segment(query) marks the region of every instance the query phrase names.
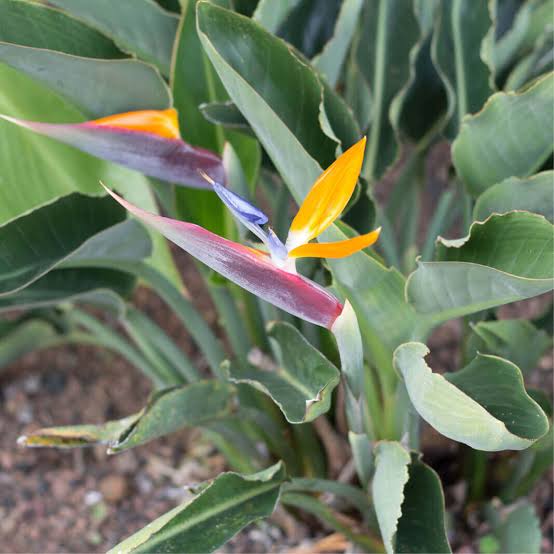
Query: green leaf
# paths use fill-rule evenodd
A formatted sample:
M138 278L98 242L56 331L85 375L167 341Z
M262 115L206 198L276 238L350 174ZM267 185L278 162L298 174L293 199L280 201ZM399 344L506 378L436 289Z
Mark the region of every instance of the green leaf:
M125 211L108 198L92 198L74 193L42 207L7 223L0 227L0 235L3 245L3 256L0 262L0 296L12 293L28 285L55 267L81 247L93 236L124 220L126 216Z
M231 382L249 384L270 396L279 407L289 422L297 424L311 421L329 410L332 392L339 382L340 374L336 367L330 362L302 336L298 330L290 324L276 322L269 325L268 332L276 358L276 366L262 369L249 365L225 365Z
M222 81L230 97L249 122L259 140L265 145L275 133L294 134L308 155L327 165L334 159L335 143L320 129L319 122L322 87L313 71L295 55L285 43L265 31L249 19L203 1L198 3L198 32L205 51ZM300 155L291 143L281 155L279 166L287 164L290 172L305 172L302 161L297 159ZM308 178L306 189L313 183L313 179Z
M410 57L410 78L395 108L395 116L393 123L397 131L402 133L416 143L425 141L446 122L447 102L447 95L446 88L432 60L431 49L433 33L422 28L420 38L412 50ZM423 6L431 6L432 2L426 2Z
M538 329L529 321L522 319L479 322L472 329L472 333L468 339L466 347L466 356L469 360L479 353L495 355L510 360L521 369L524 374L535 368L540 358L551 345L552 341L546 332Z
M451 551L446 534L445 523L445 502L440 479L435 471L412 455L412 462L409 467L409 478L404 490L404 501L402 505L402 516L398 523L396 538L396 552L410 554L416 552L450 553Z
M45 320L37 318L28 319L26 318L13 322L9 322L10 324L7 328L0 330L0 368L8 365L25 354L48 346L59 336L58 333L51 323Z
M430 352L424 344L412 342L402 345L395 351L394 360L395 366L402 376L412 403L420 416L442 434L479 450L496 451L509 449L520 450L527 448L548 431L548 421L543 411L526 393L519 368L507 360L490 355L479 355L467 366L460 371L443 376L432 372L423 359Z
M306 58L311 59L323 50L324 46L332 37L334 25L340 9L341 0L300 0L289 12L275 34L297 49Z
M552 290L554 259L552 225L541 216L524 212L511 212L504 215L492 215L484 222L477 222L472 225L468 236L458 240L450 241L439 239L438 256L443 262L420 262L416 271L410 275L406 287L407 298L419 313L428 314L435 323L537 295Z
M0 0L0 19L3 23L0 29L0 41L36 48L54 50L77 56L106 59L126 57L108 37L76 19L56 9L34 3L15 0Z
M109 452L114 453L143 444L153 439L176 431L186 426L201 426L230 415L234 407L234 399L233 390L227 385L219 381L210 380L196 382L185 386L162 390L154 393L147 405L141 412L136 421L121 434L116 441L110 444Z
M489 187L511 176L526 177L535 172L553 152L552 139L554 112L554 72L534 82L532 86L520 93L497 93L490 97L482 110L477 114L465 119L452 148L453 161L458 174L472 195L478 195Z
M355 433L349 430L348 437L352 451L352 455L358 477L364 490L366 489L370 480L373 470L373 444L367 435L362 433Z
M388 554L394 552L393 544L397 529L398 522L402 514L402 504L404 500L404 488L409 479L408 468L410 461L410 454L404 449L400 443L383 441L378 443L375 447L375 472L371 488L372 496L384 544Z
M58 447L71 448L79 446L91 446L97 444L104 444L108 446L108 453L116 453L143 444L161 436L174 432L186 426L203 426L231 415L234 404L233 391L226 384L213 380L205 380L187 385L163 389L153 393L146 406L139 412L122 419L99 425L82 425L46 428L40 429L19 439L21 445L33 447Z
M279 28L291 11L299 4L300 0L281 0L277 3L273 0L259 0L255 11L252 17L252 19L256 21L267 30L271 33L276 34Z
M540 526L540 521L536 514L535 507L526 501L504 509L509 512L501 518L501 522L494 530L494 535L498 538L500 545L500 552L508 554L516 554L524 552L531 554L539 554L541 550L542 534Z
M117 313L121 312L123 305L121 297L128 298L135 287L136 281L134 276L122 271L94 267L89 269L56 269L48 273L24 288L15 293L0 297L0 313L16 309L27 309L41 307L56 306L63 302L78 302L94 304L98 307Z
M521 60L509 75L505 85L505 90L516 90L522 87L527 83L538 77L542 74L550 72L554 70L554 30L550 27L545 30L543 35L538 39L533 51Z
M531 51L545 28L545 23L551 16L554 6L553 0L532 0L522 3L514 17L509 13L510 5L506 2L506 7L498 0L490 3L494 24L490 30L483 46L483 56L494 75L497 81L502 81L506 71L516 63L522 56Z
M397 140L391 120L391 116L396 100L409 79L410 69L410 53L419 38L419 28L411 0L379 0L367 2L362 22L362 32L359 38L357 56L359 66L372 92L372 116L365 156L363 174L370 182L381 177L389 166L394 162L398 154Z
M473 210L473 218L477 221L483 221L493 213L504 213L514 210L523 210L540 214L550 221L554 223L554 206L552 202L552 192L554 184L554 171L545 171L526 178L510 177L490 187L478 197Z
M341 70L355 30L358 22L360 12L363 5L363 0L345 0L340 9L336 23L333 36L327 43L324 48L312 61L313 65L325 76L330 86L335 87L340 76Z
M487 2L481 1L469 3L464 0L446 0L439 3L439 17L436 31L433 38L432 56L446 87L448 102L448 111L446 116L447 126L445 133L451 140L456 136L463 118L467 113L474 113L480 110L492 91L489 82L489 69L480 57L481 45L491 25Z
M376 468L372 486L372 496L381 532L387 553L440 552L451 552L446 535L444 516L444 498L440 481L435 472L419 460L418 456L414 454L410 455L399 442L381 441L375 446Z
M190 501L173 509L110 550L110 554L134 552L169 552L198 553L211 552L223 544L249 523L271 515L279 498L280 488L286 477L284 465L280 462L260 472L249 475L242 475L234 473L225 473L219 476Z
M169 91L156 69L138 60L99 60L74 56L69 54L11 44L0 43L0 61L40 82L65 98L90 118L99 118L105 115L137 110L164 109L172 105Z
M167 12L150 0L118 0L115 4L110 0L97 0L93 2L86 0L49 0L51 4L62 9L111 37L122 49L156 65L165 76L169 74L172 49L178 23L178 17L174 14Z

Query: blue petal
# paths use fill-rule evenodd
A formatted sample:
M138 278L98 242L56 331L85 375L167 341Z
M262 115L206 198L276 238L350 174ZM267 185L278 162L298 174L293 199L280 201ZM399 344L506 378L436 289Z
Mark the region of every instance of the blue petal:
M214 181L213 185L213 189L225 204L237 218L259 225L263 225L268 222L268 217L260 210L245 199Z
M288 255L288 251L286 247L278 237L275 233L269 226L267 236L267 242L268 248L273 258L277 259L282 261L286 259Z

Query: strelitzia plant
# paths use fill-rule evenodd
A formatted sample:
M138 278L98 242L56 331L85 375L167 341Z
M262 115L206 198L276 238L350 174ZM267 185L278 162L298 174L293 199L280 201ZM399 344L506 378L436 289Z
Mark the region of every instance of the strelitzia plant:
M421 436L422 420L448 440L460 474L452 476L477 520L471 549L482 552L539 551L541 529L532 505L524 498L552 463L551 398L527 385L541 355L551 346L551 309L533 320L503 319L497 307L552 291L552 133L554 77L550 63L551 29L540 24L551 10L549 0L489 7L486 2L435 2L372 0L284 3L277 11L271 2L164 1L171 13L150 0L123 1L107 13L100 2L0 0L0 193L0 312L18 310L0 324L0 367L31 350L78 343L104 348L123 357L152 381L153 394L141 411L107 423L25 430L20 445L71 448L103 443L113 455L189 425L223 453L230 471L195 489L197 494L114 547L114 552L205 552L217 549L247 524L272 515L277 505L299 518L309 512L365 552L446 552L463 547L456 529L472 525L447 516L435 452ZM150 287L182 323L199 352L193 361L162 327L134 305L132 293L138 281ZM186 279L175 270L166 239L190 253L217 313L217 329L208 324L189 298ZM458 317L460 358L437 370L427 365L428 340L434 327ZM452 147L431 183L423 171L438 141ZM337 8L324 15L336 28L321 25L322 6Z

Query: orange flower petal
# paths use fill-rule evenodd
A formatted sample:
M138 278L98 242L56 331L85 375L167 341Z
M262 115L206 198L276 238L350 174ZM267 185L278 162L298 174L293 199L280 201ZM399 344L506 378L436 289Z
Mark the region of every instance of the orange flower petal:
M340 258L349 256L375 243L380 235L381 227L369 233L342 241L327 243L308 243L295 248L289 252L289 256L296 258L305 257L328 258Z
M306 197L291 225L286 245L292 248L308 242L330 226L343 210L352 195L362 166L365 148L366 138L364 137L340 156L334 163L325 170L317 180Z
M101 126L120 128L129 130L140 131L154 134L164 138L173 139L180 139L180 134L178 124L177 113L175 109L171 108L166 110L148 110L128 112L109 116L89 122L89 123Z

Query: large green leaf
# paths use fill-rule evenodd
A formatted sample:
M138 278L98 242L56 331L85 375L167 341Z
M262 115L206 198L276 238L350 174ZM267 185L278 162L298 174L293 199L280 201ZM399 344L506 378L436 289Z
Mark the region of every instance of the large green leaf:
M487 188L509 177L525 177L535 172L553 152L552 142L554 114L554 72L535 82L532 86L520 93L498 93L493 95L479 113L464 120L459 133L452 147L453 161L458 174L464 182L471 194L478 195Z
M108 59L125 57L113 42L106 36L76 19L56 9L34 3L17 0L0 0L0 19L3 23L0 29L0 41L37 48L54 50L77 56Z
M158 437L174 432L186 426L203 426L227 416L233 411L234 396L228 385L214 380L206 380L187 385L160 390L154 393L142 410L123 419L99 425L82 425L44 428L20 438L18 442L24 446L37 447L63 447L67 448L104 444L108 446L108 452L114 453L143 444Z
M396 159L398 152L397 140L390 116L394 107L395 101L403 90L410 76L410 53L419 38L419 26L410 0L378 0L367 2L363 18L357 53L358 64L372 92L372 114L363 173L369 181L379 178Z
M155 64L165 75L169 74L172 49L178 22L177 16L160 8L156 3L150 0L119 0L115 3L110 0L96 0L92 2L85 0L49 0L50 4L57 6L103 32L110 37L124 50L134 54L140 58Z
M306 136L307 131L316 136L319 143L327 144L318 130L318 113L321 97L317 92L317 78L307 65L300 62L280 40L265 32L251 21L205 2L200 2L198 8L198 29L205 49L233 101L246 119L290 189L295 200L300 203L322 170L320 165L327 156L327 145L323 149L314 147L315 138ZM350 299L359 319L367 353L376 365L382 365L392 371L392 351L399 344L424 332L416 327L415 311L404 300L404 279L395 269L388 270L364 252L342 260L334 260L330 263L339 291ZM322 235L323 240L342 240L347 236L335 225ZM296 68L291 83L281 77L290 74L290 67ZM229 38L229 28L242 30ZM426 318L418 318L422 326L427 326ZM298 106L298 98L302 98L302 105Z
M26 286L58 265L66 258L72 254L93 236L125 219L126 215L123 209L106 198L92 198L74 193L42 207L9 222L0 227L0 236L3 246L3 254L0 264L0 296L12 293ZM148 255L148 249L142 256Z
M353 36L363 4L363 0L345 0L342 5L338 16L333 36L325 46L323 50L312 60L313 65L324 75L331 86L335 87L340 76L341 70Z
M512 212L502 215L492 215L484 222L477 222L473 224L467 237L453 241L439 240L438 252L439 262L420 262L416 271L409 277L406 288L408 300L415 306L417 312L429 315L435 323L463 315L530 297L552 290L554 265L553 227L544 217L526 212Z
M269 368L258 368L252 365L241 365L237 363L226 367L231 381L237 383L247 383L268 395L276 402L288 421L296 424L311 421L329 410L332 393L339 381L340 375L336 367L305 339L295 327L286 323L273 323L268 327L268 332L276 358L276 366Z
M376 469L372 484L372 496L383 540L388 554L395 552L432 552L451 552L446 535L444 516L444 498L439 478L433 470L420 461L417 455L411 454L398 442L381 441L375 446L376 460Z
M198 3L198 31L205 50L231 98L249 122L260 141L265 145L271 134L285 127L289 134L294 134L308 155L326 166L334 159L335 144L321 129L319 123L322 87L313 71L295 55L285 43L267 32L249 19L203 1ZM290 145L280 156L290 167L289 172L305 173L304 164L296 160L294 148ZM308 179L306 191L313 181Z
M159 391L154 394L135 422L125 431L121 433L116 441L110 444L109 451L113 453L137 446L153 439L176 431L186 426L201 426L230 415L234 407L234 396L233 391L228 385L216 380L196 382L185 386Z
M412 462L408 468L409 478L404 490L404 501L402 505L402 516L398 523L396 538L396 552L410 554L416 552L426 552L447 553L451 552L446 533L445 516L445 501L440 479L436 472L431 468L412 455Z
M552 200L554 185L554 171L545 171L527 178L510 177L490 187L478 197L473 210L473 218L477 221L483 221L493 213L504 213L514 210L523 210L540 214L550 221L554 223L554 204Z
M444 0L439 3L439 17L432 47L433 57L447 90L448 104L446 135L452 139L457 135L461 121L466 114L478 112L492 91L489 82L489 69L480 56L481 44L491 25L488 9L486 1L468 2L464 0Z
M478 353L498 355L511 361L525 373L535 368L539 360L553 342L546 332L537 328L529 321L521 319L479 322L473 328L466 345L466 358L472 358Z
M286 478L284 465L280 462L262 471L251 475L241 475L234 473L222 474L190 501L173 509L110 550L110 554L134 552L167 552L198 553L211 552L223 544L249 523L271 515L279 496L281 485Z
M489 355L478 355L470 364L460 371L443 376L432 372L423 359L430 352L424 344L411 342L401 345L395 352L394 363L403 378L411 401L418 413L439 432L448 437L480 450L494 451L510 449L519 450L527 448L548 431L548 421L543 411L526 393L519 368L507 360Z
M137 60L99 60L80 57L58 52L5 43L0 43L0 61L28 75L64 97L84 114L91 118L99 118L112 113L121 113L135 110L164 109L170 106L171 102L169 91L159 74L153 67Z

